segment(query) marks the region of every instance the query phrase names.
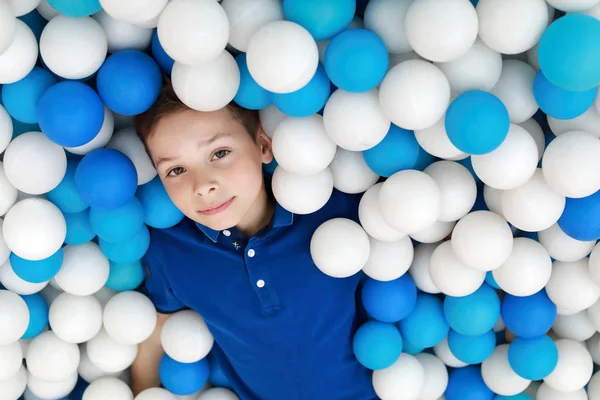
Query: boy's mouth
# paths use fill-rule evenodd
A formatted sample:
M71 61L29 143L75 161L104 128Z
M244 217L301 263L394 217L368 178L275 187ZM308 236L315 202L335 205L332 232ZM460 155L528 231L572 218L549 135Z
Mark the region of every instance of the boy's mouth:
M231 204L235 197L233 197L225 202L212 205L205 208L201 210L198 210L198 213L205 215L213 215L221 212L227 209Z

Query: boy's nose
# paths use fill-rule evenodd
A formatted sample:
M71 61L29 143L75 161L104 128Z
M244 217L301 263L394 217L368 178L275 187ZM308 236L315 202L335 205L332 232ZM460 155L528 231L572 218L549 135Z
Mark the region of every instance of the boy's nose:
M197 196L202 196L206 197L214 194L218 189L219 185L215 180L211 178L198 176L196 179L194 187L194 194Z

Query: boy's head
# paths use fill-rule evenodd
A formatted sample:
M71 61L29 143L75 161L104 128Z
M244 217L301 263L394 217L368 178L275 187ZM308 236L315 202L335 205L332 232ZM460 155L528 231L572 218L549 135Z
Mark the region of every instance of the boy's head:
M247 224L260 217L267 199L262 172L262 164L272 162L271 141L261 127L257 112L244 109L233 102L219 111L203 112L190 109L178 99L171 85L167 83L163 88L158 99L148 111L136 117L136 130L156 168L161 181L174 204L189 218L215 230L221 230Z

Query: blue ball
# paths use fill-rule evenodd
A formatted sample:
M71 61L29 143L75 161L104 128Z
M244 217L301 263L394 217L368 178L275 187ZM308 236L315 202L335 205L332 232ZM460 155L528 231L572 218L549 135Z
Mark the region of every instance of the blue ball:
M430 165L435 162L439 160L439 159L428 153L423 149L421 147L419 150L419 155L413 169L417 170L422 171Z
M119 264L110 261L110 271L108 279L105 285L107 288L117 291L128 291L136 289L144 280L144 269L140 260L131 263Z
M492 330L499 318L501 309L500 300L495 290L491 287L484 283L478 290L471 294L463 297L459 297L447 296L444 301L444 314L451 328L460 334L469 336L480 335Z
M333 84L343 90L350 92L365 92L376 88L382 81L388 70L389 58L386 46L382 39L374 33L365 29L350 29L342 32L334 37L327 47L324 60L327 73Z
M315 73L307 85L296 91L282 94L278 93L272 93L272 100L276 107L283 113L289 116L298 117L305 117L316 113L323 109L328 99L331 92L331 84L323 66L319 64Z
M346 28L354 18L356 7L355 0L283 0L283 8L285 19L296 23L308 30L315 40L320 40L329 39Z
M569 236L580 241L592 241L600 239L600 190L589 196L581 198L567 198L565 207L561 216L558 221L559 227Z
M514 371L520 376L526 379L533 380L542 380L553 372L558 362L558 350L554 341L548 335L543 335L538 337L529 339L517 337L512 342L509 347L508 354L509 363Z
M36 283L40 283L45 282L53 278L58 272L62 266L64 253L61 247L54 254L47 258L35 261L24 259L11 252L10 256L10 263L12 268L16 275L27 282Z
M486 274L485 282L490 286L495 289L501 289L497 283L493 275L492 271L488 271Z
M278 165L278 164L274 157L271 162L268 164L263 164L263 172L264 172L269 175L272 176L274 172Z
M96 235L93 230L89 220L89 209L84 210L84 211L76 213L64 213L63 215L65 219L67 229L65 243L71 245L80 245L91 241Z
M378 370L386 368L392 365L398 358L402 352L402 338L398 330L395 325L376 321L369 321L364 324L356 331L353 341L353 350L357 359L365 368L373 370Z
M114 112L124 115L136 115L147 111L158 98L162 85L162 76L159 68L155 61L148 55L138 50L121 50L108 57L99 70L97 76L97 87L99 95L106 106Z
M85 17L94 14L100 10L101 6L98 0L48 0L48 3L56 10L60 13L69 17Z
M499 147L505 139L508 133L510 123L508 111L500 99L488 92L476 90L462 93L450 105L445 116L445 129L452 144L462 151L469 154L478 155L489 153Z
M193 363L181 363L174 360L164 353L159 364L159 377L164 387L175 395L183 396L195 393L201 389L206 383L210 374L208 361L203 359Z
M17 17L21 20L27 24L34 34L38 42L39 43L43 30L48 22L44 17L42 17L36 9L35 9L30 12L24 15Z
M271 94L270 92L260 86L251 75L248 69L246 57L246 53L240 53L235 59L240 72L240 84L237 92L233 100L242 107L253 110L259 110L268 106L272 103Z
M78 160L71 158L67 158L67 169L65 175L59 185L46 194L47 199L59 208L64 213L77 213L83 211L90 206L83 200L75 185L75 172L79 162Z
M149 248L150 240L150 234L148 229L145 225L140 231L133 236L125 241L116 243L109 242L99 239L99 245L101 250L109 260L115 263L123 264L132 263L141 259Z
M525 338L534 338L545 334L551 328L555 321L557 313L556 305L550 299L543 288L541 291L530 296L519 297L508 294L505 295L502 302L502 318L507 328L517 336Z
M163 72L169 76L171 75L172 69L175 61L166 53L159 40L157 32L155 31L152 38L151 51L154 59Z
M447 400L494 400L494 394L486 385L483 379L480 366L466 366L466 367L454 369L449 374L448 385L444 395Z
M37 107L39 100L47 89L56 83L56 80L50 72L39 67L35 67L26 77L19 81L11 84L4 85L2 88L2 102L7 112L14 118L24 123L33 124L38 122Z
M448 336L448 345L453 355L459 360L468 364L480 364L492 354L496 345L496 335L493 329L483 334L471 336L462 335L451 329Z
M138 178L134 164L125 154L113 149L101 148L89 152L79 163L76 169L74 179L77 190L84 201L91 206L100 209L115 209L123 206L132 199L136 191Z
M92 229L99 238L109 242L122 242L134 236L144 225L144 210L142 205L138 199L134 196L130 201L123 206L116 209L108 210L90 208L89 218Z
M62 146L69 147L75 147L83 145L91 141L99 133L104 121L104 107L100 98L96 92L84 83L72 81L64 81L56 84L47 89L38 102L37 111L37 119L43 133L52 141Z
M37 293L30 295L25 295L21 296L27 305L30 316L28 328L21 338L22 339L30 339L39 335L47 327L49 319L49 307L41 295Z
M409 342L405 340L403 340L403 347L402 352L408 354L413 355L421 353L426 349L419 347L418 347Z
M169 228L178 224L184 217L183 213L175 206L169 197L162 183L157 176L154 179L138 188L137 192L137 196L143 206L144 212L144 223L153 228L164 229Z
M584 91L571 91L563 89L551 83L544 75L541 70L537 75L534 84L534 96L540 108L548 115L557 119L573 119L585 113L593 104L596 96L597 91L597 87Z
M391 124L388 132L381 142L375 146L363 152L364 160L372 171L381 176L388 177L399 171L410 169L414 169L421 155L421 149L416 139L413 131L406 130L395 125Z
M435 296L421 292L417 297L417 302L411 314L398 323L402 337L414 346L422 348L427 348L432 347L440 343L445 338L449 331L449 326L444 315L442 300Z
M413 280L409 274L406 274L394 280L385 282L379 281L369 278L365 281L362 291L362 301L366 311L375 319L382 322L392 323L400 321L409 315L415 307L417 299L417 290Z
M565 15L552 23L545 31L540 40L538 50L538 58L541 69L550 82L557 86L566 90L581 91L592 89L600 84L600 21L588 15L574 13Z
M530 396L528 394L524 393L522 393L512 396L506 396L498 395L493 399L496 400L532 400Z

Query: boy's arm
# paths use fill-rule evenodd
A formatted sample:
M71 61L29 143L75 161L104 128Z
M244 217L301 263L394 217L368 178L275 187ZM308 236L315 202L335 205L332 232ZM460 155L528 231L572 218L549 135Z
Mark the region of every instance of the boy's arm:
M158 369L159 363L164 353L161 344L161 330L164 323L169 316L168 314L157 313L157 325L152 335L145 341L139 344L138 349L138 353L131 367L131 380L133 395L136 396L144 390L154 387L160 387L161 383L159 378Z

